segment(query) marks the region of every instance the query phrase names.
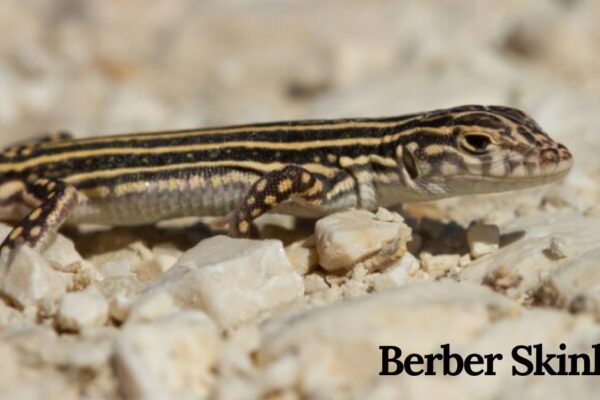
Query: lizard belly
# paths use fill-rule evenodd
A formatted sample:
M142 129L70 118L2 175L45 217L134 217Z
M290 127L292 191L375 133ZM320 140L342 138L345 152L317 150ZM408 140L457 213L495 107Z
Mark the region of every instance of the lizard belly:
M167 219L189 216L223 216L236 209L250 186L250 182L241 182L236 182L213 185L210 181L198 186L184 185L172 190L161 190L155 185L149 183L147 190L119 195L115 193L109 197L89 197L81 194L78 205L68 219L68 223L88 223L123 226L148 224Z

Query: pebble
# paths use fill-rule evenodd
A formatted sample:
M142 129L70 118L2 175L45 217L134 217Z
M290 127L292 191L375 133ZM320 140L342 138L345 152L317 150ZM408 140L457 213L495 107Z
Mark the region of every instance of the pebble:
M411 231L400 216L394 216L389 212L381 212L377 214L362 210L337 213L319 220L315 227L315 232L320 265L328 271L347 270L360 262L364 262L383 252L389 252L391 260L397 252L400 257L406 250L406 245L411 239ZM389 245L393 249L386 249Z
M471 256L476 259L493 252L499 248L500 234L498 226L490 224L474 223L468 228L466 237L470 250Z
M54 300L59 299L65 294L70 279L70 275L59 272L52 268L47 260L38 252L24 245L16 254L10 267L6 272L1 282L0 291L20 308L35 305L44 299L50 299Z
M563 237L556 236L552 236L550 240L550 244L548 249L547 254L551 259L556 259L556 260L565 258L568 256L568 252L567 239Z
M381 291L400 287L405 285L412 281L416 281L415 275L420 268L419 260L410 253L406 253L403 257L381 273L377 275L373 280L373 284L375 291Z
M319 264L318 254L316 249L314 236L310 237L293 243L285 247L286 255L295 271L301 275L305 275L315 269Z
M107 321L109 314L109 304L102 294L95 288L90 287L84 291L80 292L67 293L62 299L57 314L56 321L61 330L74 332L78 332L89 327L101 326Z

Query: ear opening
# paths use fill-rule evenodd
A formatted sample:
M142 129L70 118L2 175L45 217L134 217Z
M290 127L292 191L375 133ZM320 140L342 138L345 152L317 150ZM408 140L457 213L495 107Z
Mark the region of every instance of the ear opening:
M402 162L404 167L411 179L413 179L413 180L417 178L419 174L414 157L413 156L407 149L403 149L402 156Z

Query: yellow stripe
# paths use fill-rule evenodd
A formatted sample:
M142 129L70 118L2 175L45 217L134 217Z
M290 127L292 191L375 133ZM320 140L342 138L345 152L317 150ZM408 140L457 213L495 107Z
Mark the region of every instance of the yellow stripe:
M302 150L318 148L359 145L368 146L376 146L382 143L388 143L398 139L400 136L409 134L417 130L417 128L381 137L367 138L351 138L328 140L319 140L304 142L289 142L285 143L271 142L258 142L248 141L217 143L176 146L165 146L154 148L142 148L138 147L130 148L115 148L97 149L74 151L51 155L44 155L32 158L22 162L0 165L0 172L13 171L20 171L41 164L58 162L74 158L84 158L97 156L110 155L151 154L181 153L211 150L216 149L241 147L246 148L251 148L279 150Z
M154 154L181 153L210 150L214 149L243 147L246 148L262 148L276 150L302 150L329 147L333 148L341 146L363 145L364 146L374 146L384 143L389 143L398 139L402 136L411 134L418 131L421 128L414 128L412 129L380 137L370 138L351 138L328 140L319 140L303 142L289 142L285 143L273 142L257 142L249 141L218 143L203 144L179 146L166 146L154 148L136 148L96 149L67 152L54 155L40 156L18 163L7 164L6 166L0 165L0 172L11 171L21 171L27 168L40 164L58 162L74 158L83 158L97 156L119 154Z
M322 123L311 125L300 125L292 126L284 124L271 126L251 125L247 125L218 128L210 128L190 130L158 132L141 133L126 135L111 135L86 139L85 138L54 143L40 143L40 148L49 148L63 146L68 143L73 144L89 144L135 140L153 140L200 136L218 134L231 134L247 132L271 132L283 130L287 131L298 132L327 129L332 130L339 130L355 128L387 128L392 127L409 122L413 120L422 118L424 116L419 114L409 118L405 118L399 117L397 121L384 122L380 122L375 118L371 121L347 121L336 123L334 119L329 123Z

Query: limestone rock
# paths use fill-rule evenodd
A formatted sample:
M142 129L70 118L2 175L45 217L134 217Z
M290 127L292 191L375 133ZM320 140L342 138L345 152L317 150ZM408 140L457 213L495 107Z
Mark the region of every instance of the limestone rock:
M550 273L536 293L536 300L542 304L569 308L574 311L590 311L596 313L600 308L599 298L600 278L600 270L598 267L598 261L600 258L600 246L576 257L571 258L557 269Z
M125 321L129 315L133 300L126 296L121 294L118 294L111 299L109 303L109 313L110 317L116 321L121 322Z
M379 291L396 288L403 286L411 282L418 280L417 273L420 268L420 262L410 253L406 253L403 257L381 273L373 278L373 285L376 291Z
M129 307L128 318L128 323L146 322L165 317L179 310L179 309L175 304L172 295L166 291L159 291L155 291L140 297Z
M38 252L24 245L16 254L13 261L8 268L4 277L3 277L0 290L6 296L20 308L37 304L43 299L47 299L56 300L61 298L65 292L70 279L70 275L59 272L53 269L43 256Z
M317 250L316 251L314 236L292 243L285 248L286 254L294 270L301 275L305 275L317 267L319 262Z
M333 214L321 219L316 223L315 232L320 265L328 271L333 271L343 269L348 269L360 262L365 261L377 255L384 257L388 254L390 259L394 257L399 257L406 252L406 244L411 238L410 228L404 224L402 219L399 215L386 211L381 211L376 214L363 210L358 210Z
M482 329L496 319L516 315L521 312L520 307L512 301L483 287L463 283L437 282L417 284L355 300L324 307L298 315L273 319L263 329L264 340L258 354L258 363L268 374L273 363L282 363L292 376L278 377L274 382L281 391L282 384L297 388L301 395L310 395L316 398L326 398L332 393L357 394L366 389L377 376L381 361L378 346L385 344L402 345L402 349L408 352L425 352L443 343L466 344ZM264 378L270 381L274 378Z
M78 332L87 327L101 326L107 321L109 313L109 304L102 294L96 288L89 288L82 292L74 292L66 294L63 298L60 305L57 316L57 324L62 330Z
M536 214L517 220L502 227L501 243L504 243L499 250L486 257L475 260L459 272L457 279L473 282L481 282L493 275L498 268L504 268L508 274L519 278L519 282L513 287L514 295L519 295L536 288L548 277L556 271L561 270L570 260L598 247L600 240L600 219L585 217L575 213L558 213L554 214ZM561 251L570 256L563 258L547 257L553 238L558 236L569 238ZM582 275L579 280L586 281L586 277Z
M151 399L170 398L202 398L208 394L214 380L211 368L215 365L221 341L217 326L203 313L193 310L188 310L147 323L127 325L116 340L115 353L116 372L122 392L129 398L147 398Z
M92 257L90 260L96 269L106 278L121 276L128 276L133 274L136 268L140 268L140 264L150 261L154 256L149 249L140 242L136 242L131 244L126 248L118 251L106 253Z
M230 327L254 317L261 312L292 301L302 295L303 291L302 279L292 268L286 256L281 242L272 240L260 241L233 239L223 236L218 236L203 241L183 255L177 263L159 279L148 287L139 302L143 302L144 297L156 295L157 292L167 292L181 309L192 308L204 310L223 327ZM131 313L135 313L135 303Z

